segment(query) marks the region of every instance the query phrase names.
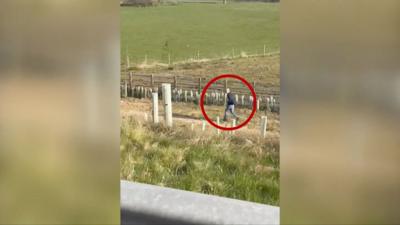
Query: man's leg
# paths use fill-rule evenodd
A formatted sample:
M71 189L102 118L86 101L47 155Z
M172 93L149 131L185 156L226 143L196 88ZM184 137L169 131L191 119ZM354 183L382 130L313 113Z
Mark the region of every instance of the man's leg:
M234 109L234 105L231 105L229 108L230 111L233 116L237 119L240 118L235 114Z
M229 109L229 106L227 106L225 110L224 115L223 121L227 121L227 113Z

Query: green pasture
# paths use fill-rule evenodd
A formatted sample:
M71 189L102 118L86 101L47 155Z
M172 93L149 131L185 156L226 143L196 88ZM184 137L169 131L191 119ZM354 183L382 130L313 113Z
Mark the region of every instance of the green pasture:
M150 7L121 7L121 56L124 61L128 52L132 63L143 63L146 57L148 62L155 61L167 63L170 57L171 61L179 61L197 57L204 58L218 58L226 56L238 55L242 53L250 54L263 53L265 44L268 53L279 50L279 4L269 3L253 3L232 3L226 5L220 4L182 3L177 5Z

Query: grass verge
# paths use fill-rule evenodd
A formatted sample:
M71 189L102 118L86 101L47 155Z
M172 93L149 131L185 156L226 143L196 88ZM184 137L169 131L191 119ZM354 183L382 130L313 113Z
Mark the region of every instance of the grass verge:
M261 138L256 141L239 136L230 135L226 133L222 135L208 135L191 130L184 126L169 129L161 125L143 124L131 118L123 120L121 128L121 179L181 189L191 191L274 205L279 205L279 144L270 142Z

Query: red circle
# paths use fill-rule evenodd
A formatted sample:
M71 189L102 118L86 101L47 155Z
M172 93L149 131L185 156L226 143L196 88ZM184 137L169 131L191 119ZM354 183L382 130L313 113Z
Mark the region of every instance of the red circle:
M250 83L248 82L242 77L238 75L232 74L222 74L210 80L203 89L201 94L200 101L200 105L202 113L205 119L213 126L217 128L222 130L226 130L230 131L239 129L249 123L254 116L256 112L257 106L256 102L257 102L256 98L256 94L254 89ZM253 106L252 111L250 115L245 121L238 125L234 127L226 127L220 126L212 121L208 116L205 111L204 106L204 97L208 88L215 82L224 78L232 78L240 80L243 83L248 87L253 97Z

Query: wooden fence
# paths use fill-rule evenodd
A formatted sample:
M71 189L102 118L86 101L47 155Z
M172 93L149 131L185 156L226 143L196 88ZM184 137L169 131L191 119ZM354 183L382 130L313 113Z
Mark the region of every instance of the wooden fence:
M211 78L212 77L203 77L186 75L184 76L176 76L165 74L137 74L129 71L129 76L125 79L121 80L121 97L151 98L153 92L158 92L161 98L161 85L164 83L170 83L172 88L172 101L177 102L191 102L198 103L201 91ZM207 91L205 99L205 104L224 105L225 101L225 93L228 88L235 96L236 98L237 105L243 107L252 107L253 98L248 87L239 80L227 79L221 79L212 84ZM252 82L252 85L255 90L257 97L257 109L265 109L276 112L279 112L279 87L275 86L267 86L260 83Z

